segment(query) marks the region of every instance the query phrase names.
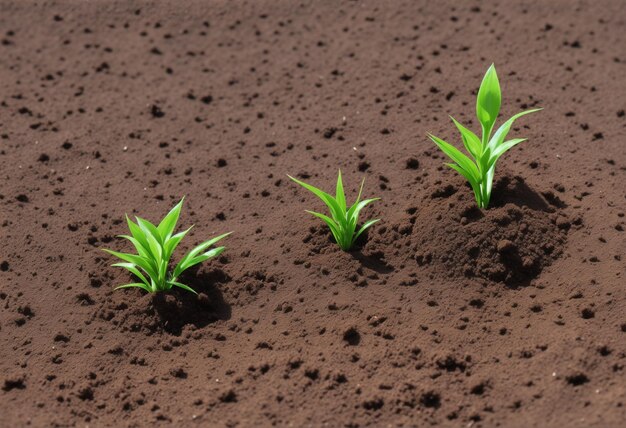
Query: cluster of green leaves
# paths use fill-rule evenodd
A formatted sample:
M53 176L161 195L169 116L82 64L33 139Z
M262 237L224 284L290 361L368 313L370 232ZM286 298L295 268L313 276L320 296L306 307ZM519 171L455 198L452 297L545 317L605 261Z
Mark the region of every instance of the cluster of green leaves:
M289 178L306 189L310 191L322 200L328 207L331 217L325 215L314 211L306 211L324 221L329 227L337 243L343 251L347 251L353 246L357 239L363 232L374 224L380 219L369 220L364 223L357 232L358 217L364 207L381 198L373 198L360 201L364 180L362 181L356 202L349 208L347 206L342 180L341 171L339 171L336 186L335 197L313 186L289 176Z
M193 226L177 234L173 234L179 217L184 198L166 215L157 227L145 219L136 217L136 223L126 217L131 236L127 235L119 236L130 241L134 246L138 254L122 253L105 249L106 252L123 260L123 263L118 263L111 265L124 268L134 274L141 282L132 283L119 286L114 289L138 287L152 293L170 290L174 286L196 293L192 288L177 281L178 277L187 269L204 261L217 256L224 251L225 247L208 248L231 233L228 233L215 237L200 244L187 253L178 263L172 272L168 272L168 268L172 254L181 241Z
M506 121L491 135L501 107L501 91L495 67L492 63L484 76L477 95L476 114L482 128L481 138L451 117L461 134L463 144L469 156L445 141L431 134L427 136L454 162L445 164L467 179L473 190L479 208L487 208L490 202L496 163L504 153L527 139L521 138L505 140L515 120L525 115L542 109L532 109L518 113ZM122 253L110 250L103 250L124 261L113 265L127 269L141 281L116 287L116 289L138 287L152 293L169 290L175 286L194 293L194 289L177 281L178 277L187 269L222 253L226 247L209 248L229 234L224 234L203 242L187 253L170 273L168 270L172 254L181 241L193 226L174 235L184 197L157 226L136 216L136 223L126 217L131 235L120 235L134 244L137 254ZM290 176L289 178L317 196L327 205L331 216L312 211L306 211L326 222L341 250L347 251L351 249L360 235L380 219L367 220L357 231L359 213L367 206L380 198L360 200L364 184L363 180L355 203L348 209L341 174L339 170L334 197L315 187Z
M472 158L469 157L450 144L432 134L428 134L429 138L447 155L455 162L446 164L468 180L474 192L479 208L487 208L490 201L496 162L506 151L527 139L519 138L504 141L514 121L525 115L542 109L536 109L528 110L514 115L500 126L495 133L491 136L501 105L501 94L499 82L493 63L484 76L478 93L476 108L477 117L482 127L482 138L478 138L478 136L451 117L452 120L460 132L464 146Z

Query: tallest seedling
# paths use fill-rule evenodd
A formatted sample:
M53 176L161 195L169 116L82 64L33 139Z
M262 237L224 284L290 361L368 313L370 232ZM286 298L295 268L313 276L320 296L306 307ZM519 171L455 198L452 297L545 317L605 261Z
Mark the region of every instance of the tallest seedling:
M455 162L446 164L467 179L473 189L479 208L487 208L490 201L496 162L509 149L526 140L525 138L518 138L504 141L514 121L520 117L542 109L533 109L518 113L502 124L492 136L492 132L501 107L501 94L499 82L493 63L489 68L484 77L477 96L476 111L477 117L482 127L482 139L451 117L452 120L460 132L464 146L471 158L464 154L456 148L443 140L429 133L429 138L447 155Z

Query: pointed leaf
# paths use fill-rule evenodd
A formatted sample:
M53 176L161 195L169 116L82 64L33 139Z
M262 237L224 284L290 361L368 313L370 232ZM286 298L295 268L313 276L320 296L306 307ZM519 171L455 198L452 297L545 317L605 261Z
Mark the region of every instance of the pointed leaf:
M164 257L166 260L170 260L172 254L175 249L179 244L184 237L193 227L193 225L186 230L175 235L166 240L164 247Z
M163 242L171 236L175 228L177 222L179 218L180 213L184 200L184 196L179 203L173 208L159 224L157 227L157 229L161 237Z
M150 283L141 272L137 269L135 265L131 263L117 263L112 265L112 266L117 267L121 267L128 270L140 279L149 287Z
M146 236L147 240L149 235L156 239L155 240L161 244L162 242L161 236L156 227L150 222L140 217L136 217L137 223Z
M463 143L466 149L475 159L479 157L482 151L482 144L480 138L470 130L466 128L460 123L451 116L450 117L460 132L462 137Z
M497 146L491 155L489 162L489 167L493 166L500 157L507 151L518 144L522 142L527 140L527 138L518 138L516 139L509 140Z
M149 257L150 251L143 246L140 242L140 241L131 236L125 235L119 235L119 237L129 240L133 245L137 251L140 256L145 257Z
M374 224L381 220L379 219L371 219L373 220L368 220L359 230L355 235L352 240L352 243L356 242L357 239L363 232Z
M429 138L446 154L466 171L471 174L474 179L479 183L481 177L478 169L475 163L465 155L453 146L443 140L431 134L428 134Z
M176 268L174 272L174 278L178 277L181 273L188 269L213 257L212 255L207 255L204 253L191 258L187 259L184 264L180 264ZM226 248L224 247L215 248L221 252Z
M361 183L357 197L355 204L359 202L361 197L363 188L364 186L365 179L364 177Z
M127 223L132 236L147 250L150 249L144 231L126 215Z
M194 248L189 252L189 257L193 257L202 252L206 249L220 240L231 234L232 234L232 232L228 232L228 233L223 234L205 241Z
M122 289L127 288L132 288L134 287L141 288L150 293L152 292L145 284L139 283L129 283L131 284L127 284L119 286L114 287L114 290Z
M173 274L173 278L177 278L183 272L189 268L209 259L217 256L221 254L225 249L225 247L217 247L202 254L192 257L188 257L183 260L181 260L175 268Z
M162 259L163 254L163 250L161 245L157 240L152 234L148 234L147 236L147 240L150 248L150 253L152 254L152 258L154 259L157 264L159 264Z
M197 292L188 286L179 282L173 281L169 281L168 283L172 285L176 286L185 290L191 292L195 294L199 294Z
M340 218L343 214L343 213L339 204L332 196L321 190L313 186L301 181L294 178L288 175L289 178L306 189L310 191L323 201L328 207L333 218Z
M204 257L213 258L219 256L225 249L224 245L220 247L217 247L203 253L202 256Z
M349 210L347 214L348 219L351 219L358 216L360 212L364 207L373 202L380 200L380 198L372 198L370 199L364 200L358 203L355 203Z
M141 267L151 278L158 278L157 267L150 259L141 257L137 255L118 252L106 249L102 250L106 252L125 261L132 263L137 266Z
M525 115L542 110L540 107L536 109L526 110L515 115L510 118L504 123L500 126L491 139L488 144L488 147L490 151L489 155L504 141L509 131L515 120Z
M339 169L338 176L336 186L336 194L335 199L339 205L340 208L342 212L346 212L346 205L345 194L343 186L341 171Z
M192 265L188 265L188 261L194 258L198 254L205 250L212 245L227 236L233 232L229 232L213 238L202 243L197 246L185 255L179 262L175 268L173 276L175 278L179 276L186 269Z
M478 119L482 125L483 129L483 135L487 135L487 141L500 110L501 100L501 94L500 87L495 67L492 63L487 71L480 86L477 97L476 111Z

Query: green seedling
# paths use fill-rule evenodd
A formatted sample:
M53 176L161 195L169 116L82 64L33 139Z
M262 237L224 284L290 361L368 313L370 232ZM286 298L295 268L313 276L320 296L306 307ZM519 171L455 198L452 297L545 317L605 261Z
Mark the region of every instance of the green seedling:
M455 170L470 182L479 208L487 208L490 201L496 162L506 151L527 139L519 138L504 141L514 121L524 115L541 110L540 108L523 111L513 116L501 125L495 133L491 136L501 105L501 94L499 82L494 65L492 63L483 79L477 97L476 109L477 117L482 127L482 138L478 138L478 136L451 117L452 120L460 132L464 146L471 158L466 155L450 144L432 134L428 134L429 138L447 155L455 162L445 164Z
M364 223L357 232L358 217L361 211L364 207L381 198L373 198L360 201L364 180L362 181L356 201L348 210L342 180L341 171L339 171L337 180L335 197L334 197L315 187L289 176L289 178L306 189L310 191L322 200L327 206L330 212L331 218L325 215L317 212L307 210L307 212L323 220L329 227L337 243L342 250L346 251L350 250L358 238L363 232L374 224L380 219L369 220Z
M184 284L178 282L178 277L187 269L204 261L217 256L224 251L225 247L208 248L231 233L227 233L201 243L190 251L178 262L173 271L168 272L168 268L172 254L177 246L193 226L177 234L173 234L179 217L184 198L164 217L157 227L145 219L136 217L136 223L126 217L131 236L127 235L119 235L132 243L138 254L122 253L106 249L104 251L123 260L123 263L118 263L111 265L126 269L136 276L141 282L137 282L118 286L114 289L138 287L151 293L155 293L169 290L174 286L178 287L196 294L195 290Z

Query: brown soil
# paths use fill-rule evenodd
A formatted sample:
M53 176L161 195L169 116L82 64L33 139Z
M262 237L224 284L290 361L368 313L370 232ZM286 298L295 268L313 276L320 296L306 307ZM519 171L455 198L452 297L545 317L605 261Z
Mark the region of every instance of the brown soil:
M621 1L479 2L276 1L194 2L45 2L3 1L0 5L0 308L0 426L472 426L620 426L626 418L625 175L626 11ZM111 291L129 278L100 248L128 249L115 235L125 232L124 213L159 220L184 193L187 197L180 225L196 224L181 252L206 237L233 230L225 253L184 278L201 293L199 298L179 291L154 297L137 290ZM427 131L458 143L448 113L476 128L473 105L480 78L493 60L503 87L505 117L529 106L544 106L543 112L520 119L512 133L530 138L500 160L492 209L476 210L468 186L443 164L443 155L424 137ZM363 215L382 218L349 254L339 250L322 224L302 210L323 208L317 199L285 178L287 172L329 189L341 167L352 199L362 177L366 177L365 196L382 196Z

